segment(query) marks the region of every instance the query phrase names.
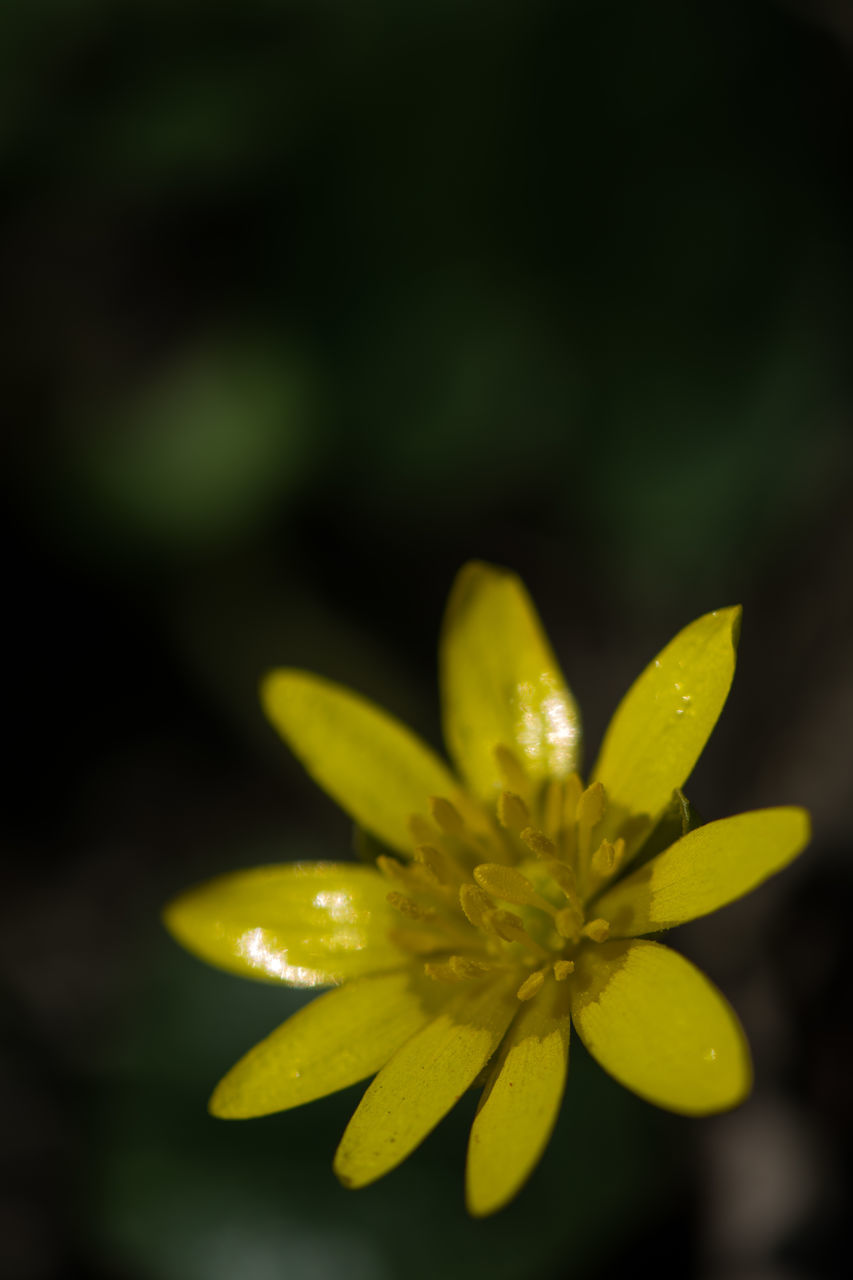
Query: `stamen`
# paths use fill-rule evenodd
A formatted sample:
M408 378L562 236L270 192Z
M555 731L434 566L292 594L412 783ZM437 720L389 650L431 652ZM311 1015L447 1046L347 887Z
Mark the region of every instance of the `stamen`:
M572 960L563 959L554 963L553 968L554 976L557 981L563 981L567 979L570 974L574 972L575 965Z
M589 786L582 794L579 801L577 811L577 822L584 826L592 827L603 818L606 805L606 798L603 785L597 780Z
M402 949L418 955L422 955L446 949L448 941L446 936L430 932L425 929L404 928L392 928L388 930L388 936L391 941Z
M443 797L431 796L429 800L430 812L435 822L444 833L457 836L464 832L465 824L460 813L450 801Z
M387 901L393 907L409 918L417 920L428 920L437 917L434 909L424 907L409 897L396 891L387 893Z
M560 936L571 941L576 941L580 938L583 921L583 914L579 906L570 905L556 914L554 923Z
M537 907L551 915L555 914L555 907L541 896L527 878L514 868L494 863L483 863L474 868L475 881L488 893L500 900Z
M543 827L552 837L556 838L562 826L564 791L562 780L558 779L552 779L546 784L542 805Z
M519 833L522 841L536 856L543 858L555 858L557 854L557 848L553 841L543 832L532 827L527 827Z
M422 814L412 813L407 817L407 823L414 845L428 844L434 841L436 837L436 830Z
M523 927L523 921L517 916L505 910L499 909L493 912L490 918L495 930L500 937L509 942L517 942L523 944L530 953L542 959L549 959L550 953L530 936Z
M602 918L596 918L584 925L582 931L582 936L586 937L595 942L600 943L604 942L608 938L610 931L610 925L608 921Z
M578 805L583 791L583 786L579 774L574 772L564 780L564 794L563 825L568 828L576 821Z
M504 789L499 798L497 808L498 819L502 826L512 831L519 832L528 826L530 817L528 807L520 795Z
M378 869L389 880L393 881L414 893L426 891L436 892L440 887L437 879L427 866L416 863L404 864L396 858L381 854L376 860Z
M591 868L596 877L604 879L613 872L615 864L615 849L613 844L605 838L596 850L592 857Z
M462 885L459 892L460 904L463 912L468 920L474 927L494 936L496 931L492 925L491 918L495 910L495 904L482 888L475 884L468 883Z
M494 748L493 753L497 766L505 786L509 790L521 795L529 795L530 785L530 780L514 754L504 744L497 744Z
M545 975L541 969L533 972L523 981L516 994L519 1001L527 1001L533 998L541 989L544 983Z
M424 867L441 886L458 885L464 878L458 865L451 855L431 845L417 845L414 855L416 862Z
M424 971L427 976L435 980L450 983L456 983L481 976L485 973L492 971L494 966L469 957L458 955L453 955L445 962L427 962L424 966Z

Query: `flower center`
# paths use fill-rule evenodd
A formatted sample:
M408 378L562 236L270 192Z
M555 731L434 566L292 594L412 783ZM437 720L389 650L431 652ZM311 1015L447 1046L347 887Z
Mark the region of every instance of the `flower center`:
M408 819L414 846L414 861L408 864L382 855L377 867L395 885L387 899L404 917L391 939L404 950L422 957L426 974L437 981L457 983L501 971L519 974L518 999L531 1000L549 979L562 982L572 973L579 948L607 940L609 922L588 912L588 904L605 882L616 873L624 856L625 842L595 838L605 813L606 797L600 782L584 788L577 774L536 786L506 747L500 746L494 752L505 784L493 817L464 796L430 798L430 819L415 814Z

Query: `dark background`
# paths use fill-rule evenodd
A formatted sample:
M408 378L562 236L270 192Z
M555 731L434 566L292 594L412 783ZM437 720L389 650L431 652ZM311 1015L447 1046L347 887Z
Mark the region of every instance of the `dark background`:
M232 1280L612 1278L648 1266L660 1280L799 1280L846 1275L842 1245L851 1180L850 763L853 744L851 418L851 9L843 3L525 0L197 0L15 0L0 7L0 143L4 191L0 267L6 309L2 459L7 766L0 941L5 1006L0 1065L4 1111L0 1271L11 1280ZM616 1087L574 1046L568 1101L546 1159L517 1203L486 1224L467 1221L462 1205L463 1156L473 1094L399 1171L360 1194L338 1188L329 1161L359 1089L262 1122L228 1125L207 1118L204 1101L223 1070L305 998L207 971L164 936L157 913L170 894L219 871L279 859L347 856L349 825L302 774L260 716L256 681L274 663L303 664L366 691L438 743L434 641L453 572L472 555L514 566L528 581L585 714L589 762L617 697L668 637L702 611L741 600L746 616L735 690L689 791L706 818L786 801L812 808L815 843L797 865L754 897L683 931L678 940L735 1002L756 1052L756 1093L738 1113L702 1122L667 1117Z

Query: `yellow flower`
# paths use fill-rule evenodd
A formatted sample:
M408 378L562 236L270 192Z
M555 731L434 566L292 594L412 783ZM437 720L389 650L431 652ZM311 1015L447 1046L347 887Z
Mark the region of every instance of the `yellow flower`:
M681 1114L705 1114L733 1107L752 1085L749 1050L737 1018L719 991L684 957L646 936L702 916L745 894L800 853L809 838L808 815L800 808L768 808L668 834L674 814L689 812L680 793L720 713L733 678L739 609L715 610L686 627L644 671L618 706L586 788L577 773L582 734L578 712L525 589L513 574L475 562L461 570L450 596L440 645L441 691L446 742L459 777L402 725L358 695L301 670L274 671L262 686L265 711L314 779L386 850L373 866L350 863L285 864L228 875L185 893L169 905L164 918L174 937L202 959L244 976L295 986L333 986L252 1049L218 1084L209 1106L215 1116L241 1119L291 1108L375 1075L343 1135L333 1166L344 1185L362 1187L389 1171L409 1155L483 1072L485 1084L470 1136L466 1178L468 1207L476 1216L494 1212L518 1191L540 1158L555 1122L566 1080L571 1024L600 1066L641 1097Z

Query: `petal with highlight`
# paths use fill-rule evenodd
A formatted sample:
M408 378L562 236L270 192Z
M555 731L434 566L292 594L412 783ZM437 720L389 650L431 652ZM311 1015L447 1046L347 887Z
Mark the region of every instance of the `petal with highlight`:
M430 795L450 795L459 785L439 757L400 722L358 694L308 672L288 669L273 671L262 683L261 698L265 713L316 782L362 826L399 851L412 852L407 818L411 813L425 812Z
M397 1166L420 1144L469 1087L496 1048L519 1005L514 993L518 978L481 981L455 995L442 1013L414 1036L389 1060L369 1087L344 1134L334 1160L335 1172L345 1186L356 1187L367 1185Z
M791 861L807 845L811 831L807 812L792 806L755 811L716 821L696 828L607 891L596 903L595 912L610 921L612 935L635 936L675 926L709 913L746 894Z
M449 752L475 795L492 801L503 783L493 754L497 745L511 750L530 778L563 777L575 769L580 755L581 733L579 713L527 592L516 574L474 561L463 568L457 576L448 601L440 644L440 675L444 729Z
M436 985L425 980L416 981L408 970L360 978L315 999L254 1047L226 1074L213 1093L209 1106L211 1113L223 1119L248 1118L286 1110L343 1089L377 1072L410 1036L434 1015Z
M738 606L706 614L681 631L637 679L619 705L608 728L591 779L603 783L609 804L600 834L612 837L624 832L628 841L628 856L635 851L671 800L672 792L682 786L690 774L723 708L733 678L741 612ZM626 820L634 819L626 829Z
M572 1012L574 1024L587 1050L618 1082L658 1106L683 1114L702 1115L729 1109L743 1100L751 1088L752 1074L749 1049L736 1015L719 991L699 970L670 948L645 940L610 942L582 949L575 967Z
M500 1209L519 1191L536 1166L551 1136L564 1092L568 1065L570 1026L570 991L567 983L549 980L541 993L521 1007L505 1039L486 1086L472 1129L469 1142L466 1175L466 1198L470 1213L482 1217Z
M407 959L388 939L388 928L399 924L399 916L387 903L387 884L374 869L356 865L329 863L273 865L225 875L184 892L167 906L162 919L176 940L202 960L242 976L299 987L337 984L352 977L402 966Z

